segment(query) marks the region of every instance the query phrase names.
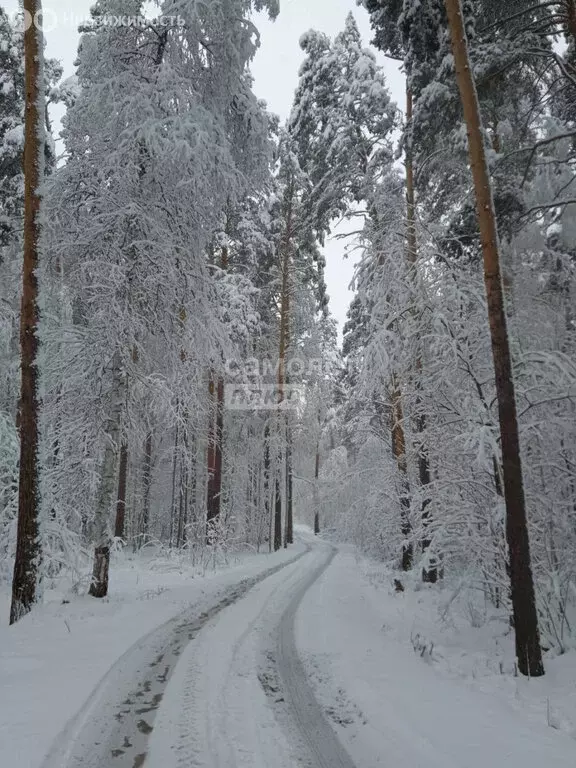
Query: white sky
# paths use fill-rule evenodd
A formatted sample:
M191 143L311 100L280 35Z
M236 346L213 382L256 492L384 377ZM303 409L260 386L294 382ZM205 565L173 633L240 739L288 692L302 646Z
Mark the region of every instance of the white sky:
M281 12L275 23L262 16L257 18L257 25L261 34L261 46L252 67L257 95L267 101L271 110L284 119L288 116L302 58L299 42L300 36L311 27L333 36L342 29L347 14L352 10L357 20L366 46L371 37L367 13L356 5L356 0L280 0ZM93 0L43 0L46 23L47 55L58 59L63 63L65 76L73 74L78 38L77 28L79 21L88 17ZM332 240L326 246L327 268L326 273L332 313L339 322L341 331L352 295L348 288L354 272L353 259L343 259L344 242ZM395 64L382 58L381 61L387 72L392 97L402 107L404 97L404 82ZM8 0L2 4L10 12L16 11L19 0Z

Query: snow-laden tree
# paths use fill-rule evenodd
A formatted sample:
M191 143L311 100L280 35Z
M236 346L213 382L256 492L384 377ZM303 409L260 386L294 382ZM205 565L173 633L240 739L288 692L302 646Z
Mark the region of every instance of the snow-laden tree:
M35 373L34 352L31 348L22 357L19 342L20 298L22 294L22 252L26 241L26 255L24 288L26 299L21 308L29 310L25 326L27 339L35 337L33 316L36 290L33 274L37 255L32 255L37 234L31 234L37 224L31 222L30 205L36 210L39 200L37 191L31 191L41 184L44 173L53 170L55 160L48 113L48 104L58 99L58 90L54 87L61 74L60 64L52 60L40 61L43 57L43 39L32 41L41 50L33 56L38 70L34 77L25 68L25 51L29 52L33 30L25 32L21 16L10 19L4 9L0 7L0 369L0 418L3 437L0 450L0 526L3 544L0 553L0 564L8 570L15 552L16 537L15 522L18 488L22 491L34 481L29 477L18 484L17 405L20 397L20 438L25 441L37 429L24 414L29 413L30 393L35 385L30 386L28 374ZM23 541L38 537L23 521L37 516L37 504L31 504L28 515L21 514L18 529L18 557L12 620L30 607L30 599L22 595L24 573L28 584L28 596L37 577L37 542L30 548ZM24 162L26 134L29 138L38 135L40 156ZM32 85L39 98L25 109L26 95L30 96ZM27 381L27 395L22 393L19 385L20 369ZM36 121L36 127L25 129L26 116ZM28 227L23 223L28 199ZM27 167L28 184L24 181ZM29 58L27 68L33 66Z
M38 282L41 188L45 174L46 127L45 122L43 32L32 24L24 33L24 109L23 171L24 183L23 206L23 235L22 284L20 318L20 362L21 380L18 410L19 452L18 517L10 618L11 624L17 621L32 609L37 597L39 563L41 558L40 519L39 399L38 354ZM24 0L24 12L32 18L41 11L41 0Z
M15 520L17 496L17 443L15 415L18 391L18 308L21 255L23 204L23 181L22 160L24 96L23 90L24 74L23 39L15 31L4 9L0 9L0 366L2 371L0 381L0 414L2 434L0 459L1 471L1 498L0 521L2 545L0 559L6 577L10 566L8 561L15 538L11 523Z
M184 25L110 26L94 23L81 37L78 71L79 93L65 120L66 165L56 174L48 190L46 249L62 270L66 311L60 322L45 325L48 449L58 444L57 459L46 476L46 497L62 521L86 532L92 528L96 552L91 592L98 597L106 593L110 542L110 524L120 452L131 450L150 464L150 435L160 425L173 431L174 440L164 461L174 474L182 444L192 453L199 448L193 436L205 429L207 402L206 372L226 355L230 339L217 309L226 299L226 285L209 273L208 249L226 207L265 180L269 156L268 119L252 93L246 67L257 46L256 31L246 17L250 3L166 2L160 10L167 16L182 16ZM143 4L130 0L109 0L97 3L92 14L141 15ZM145 489L150 480L150 467L143 470Z
M506 508L506 530L509 555L512 605L518 665L522 674L534 677L544 675L531 563L516 398L510 344L506 316L498 229L492 184L489 175L482 119L475 79L471 72L469 51L461 0L445 0L452 43L456 78L458 84L467 131L471 168L483 256L484 274L499 416L503 486Z
M380 174L392 161L391 133L395 125L396 109L391 102L383 69L377 63L373 52L363 47L359 31L353 15L349 14L343 31L332 41L321 33L311 30L302 36L300 43L306 57L301 67L299 82L289 123L289 130L296 142L301 167L309 175L312 186L308 203L313 223L320 236L328 232L340 216L351 216L360 208L361 215L370 215L374 187Z
M470 589L481 588L498 609L511 610L509 587L510 563L505 534L504 491L496 393L480 267L481 252L468 159L468 147L454 74L443 4L368 2L378 43L386 52L404 61L414 102L413 119L402 145L412 151L420 290L415 294L392 254L401 252L402 216L396 216L396 247L388 240L379 276L372 250L387 230L366 231L366 249L354 314L370 318L360 339L349 336L346 359L361 362L349 393L356 393L365 381L372 382L375 365L394 362L403 373L402 399L411 494L417 486L416 457L413 452L414 422L406 413L425 413L426 421L421 439L426 441L430 466L428 531L412 514L412 542L429 542L431 554L442 558L442 571L463 574ZM569 102L570 48L563 55L552 44L553 30L558 31L568 4L516 4L516 13L498 3L463 4L491 176L505 277L506 304L518 403L521 447L540 623L545 645L564 649L569 642L570 570L573 560L565 547L573 499L571 440L561 425L572 423L573 258L571 240L574 212L570 190L573 183L572 130L566 109L559 110L560 92ZM345 444L374 429L373 403L354 396L354 413L339 412ZM415 335L423 352L421 369L407 363L413 356ZM373 340L371 374L363 378L366 346ZM398 492L384 519L398 520ZM354 520L353 504L340 519L347 525ZM349 451L350 477L361 477ZM393 194L381 188L391 213ZM372 539L380 530L372 517ZM382 480L373 469L374 483Z

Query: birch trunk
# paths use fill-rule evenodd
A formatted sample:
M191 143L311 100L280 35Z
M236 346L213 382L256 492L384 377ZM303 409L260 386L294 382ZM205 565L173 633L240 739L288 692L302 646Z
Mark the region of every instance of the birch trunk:
M94 544L95 542L93 573L89 593L93 597L101 598L107 596L108 589L111 536L110 535L110 519L112 510L118 460L122 410L124 401L124 383L120 366L119 354L116 352L113 363L113 383L111 397L110 415L106 429L104 454L94 519Z

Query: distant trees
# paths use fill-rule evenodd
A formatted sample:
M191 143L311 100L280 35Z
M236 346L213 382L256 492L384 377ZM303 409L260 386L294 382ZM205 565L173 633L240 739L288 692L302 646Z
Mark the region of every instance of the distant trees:
M69 156L66 164L50 183L47 209L58 217L58 225L50 228L50 250L62 260L71 310L58 333L70 335L70 343L53 356L57 366L50 370L51 397L49 406L54 429L67 429L74 410L83 410L84 427L67 439L67 455L60 454L58 474L59 495L68 483L62 473L89 434L101 457L94 518L95 560L91 594L105 595L111 538L110 521L122 450L134 455L134 446L149 443L148 431L159 415L174 428L172 514L186 526L187 513L180 511L191 475L184 465L190 461L203 420L197 418L207 401L203 391L187 385L225 357L227 330L216 310L221 287L210 276L207 252L226 206L266 179L269 147L267 118L251 92L244 68L254 52L251 33L242 20L243 8L218 9L189 4L180 7L187 24L171 27L109 27L101 24L85 31L80 44L78 78L81 91L67 114L64 134ZM110 4L96 3L93 16L110 11ZM208 54L203 44L206 34L214 38ZM72 206L66 203L71 189L77 189ZM63 496L61 503L64 510L70 501ZM126 10L119 0L114 11ZM131 13L142 11L129 2ZM179 526L172 520L173 536Z
M143 4L132 0L98 0L80 39L77 75L48 97L65 99L63 163L45 180L42 199L42 260L28 275L41 281L41 324L26 342L41 343L38 372L34 346L32 373L42 375L41 427L28 421L21 432L38 462L35 514L43 525L26 531L24 543L45 544L41 562L35 550L16 562L35 561L34 578L57 575L66 565L83 570L89 547L93 550L89 594L100 599L108 593L110 560L115 547L131 542L134 548L160 543L190 550L194 558L212 556L232 545L293 542L294 467L299 464L300 412L289 410L289 386L309 386L313 376L305 362L319 352L312 343L328 314L322 260L304 200L310 189L309 177L300 169L289 138L254 96L247 67L257 47L257 34L248 17L251 8L277 13L275 2L214 4L180 3L177 8L185 24L110 26L99 22L108 13L133 16L143 12ZM0 201L4 237L15 249L23 200L10 197L19 187L17 160L23 144L17 126L23 115L23 91L1 88L4 147L1 159L7 170ZM10 530L16 487L15 433L2 447L2 530ZM280 401L269 410L226 403L226 386L244 386L247 392L271 382ZM6 44L0 51L4 68L16 79L22 77L14 47ZM2 389L1 435L10 430L11 376ZM16 309L2 326L3 355ZM14 547L7 541L1 563L10 562ZM47 84L59 73L49 61ZM28 609L34 597L19 601ZM3 249L0 269L8 265ZM275 377L267 382L267 365ZM174 10L167 1L161 11Z

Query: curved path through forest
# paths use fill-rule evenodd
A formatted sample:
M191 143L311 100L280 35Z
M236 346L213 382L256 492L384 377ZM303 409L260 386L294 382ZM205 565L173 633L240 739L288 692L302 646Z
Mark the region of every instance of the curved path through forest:
M331 564L335 550L326 544L314 543L292 560L239 583L209 609L198 615L193 608L155 630L130 650L107 675L101 686L115 696L94 694L94 701L62 735L43 768L137 768L144 766L163 768L290 768L355 768L313 694L296 649L293 620L301 600Z

